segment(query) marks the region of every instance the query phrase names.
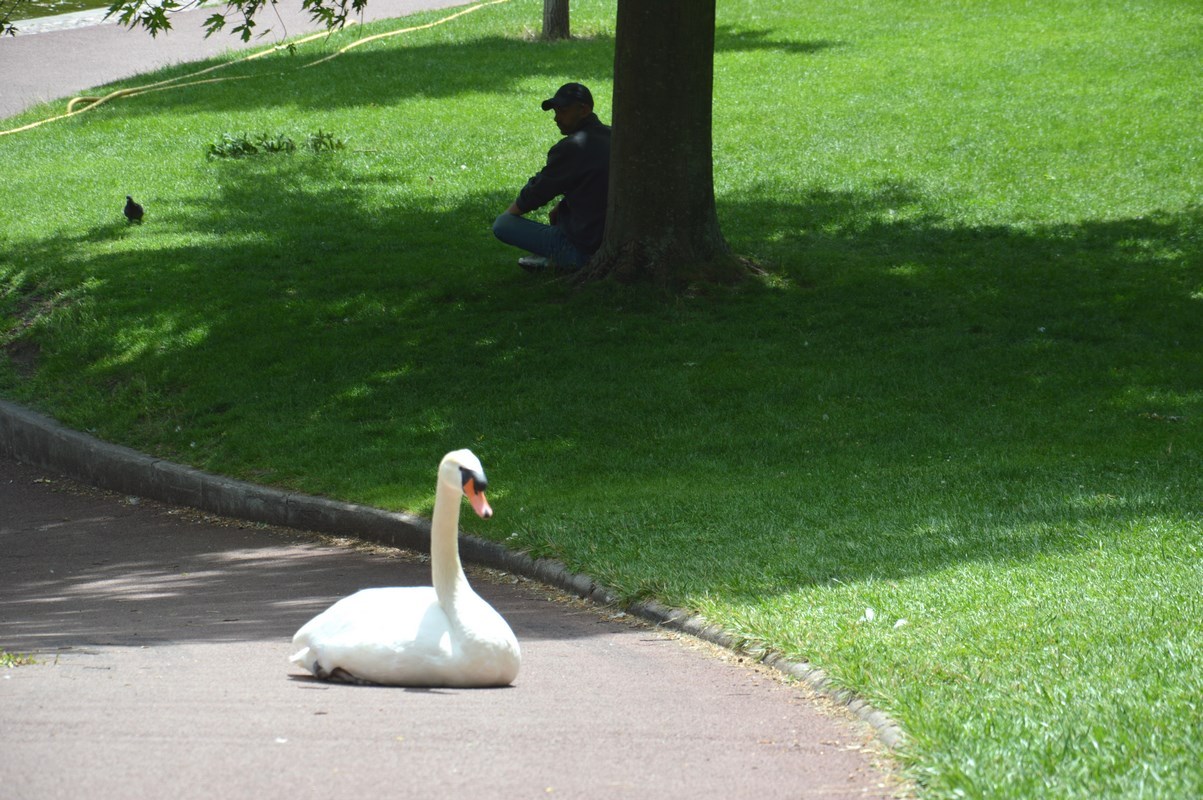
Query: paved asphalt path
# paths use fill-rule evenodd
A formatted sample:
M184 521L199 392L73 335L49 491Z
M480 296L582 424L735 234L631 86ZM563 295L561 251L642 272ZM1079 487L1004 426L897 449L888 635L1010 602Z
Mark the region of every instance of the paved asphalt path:
M316 681L288 663L291 635L304 621L339 597L368 586L429 584L429 565L402 551L340 543L297 532L240 523L105 492L0 457L0 650L33 656L35 663L0 669L0 793L8 800L52 798L234 798L428 797L519 798L887 798L899 783L879 768L880 749L870 729L841 708L715 647L641 624L503 573L470 571L472 583L511 623L524 649L523 669L512 688L484 690L423 690L335 685Z

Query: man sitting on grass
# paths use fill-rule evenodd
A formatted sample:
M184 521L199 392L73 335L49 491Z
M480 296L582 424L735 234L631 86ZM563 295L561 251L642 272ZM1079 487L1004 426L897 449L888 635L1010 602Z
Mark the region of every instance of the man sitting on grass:
M548 153L546 166L529 180L510 207L493 222L493 232L499 240L534 254L519 259L519 265L531 272L539 272L550 267L571 271L583 266L600 246L604 230L608 185L611 130L593 112L593 98L588 88L578 83L568 83L558 89L554 96L541 104L544 111L554 109L556 123L564 137ZM548 225L524 218L527 213L543 206L559 196L564 197L550 211Z

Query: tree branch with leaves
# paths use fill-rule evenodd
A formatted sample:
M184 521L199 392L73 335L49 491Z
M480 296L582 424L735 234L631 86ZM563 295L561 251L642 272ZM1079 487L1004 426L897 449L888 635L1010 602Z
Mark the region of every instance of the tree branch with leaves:
M13 24L17 11L23 4L26 0L0 0L0 36L7 35L14 35L19 31Z
M176 0L115 0L109 7L107 17L115 17L119 23L130 28L142 28L155 37L160 33L165 33L172 28L171 15L199 6L199 0L180 2ZM270 7L274 10L279 0L234 0L226 3L223 11L211 14L203 23L206 37L230 27L230 31L246 41L257 35L266 35L270 27L257 32L259 18L264 9ZM348 19L361 14L366 6L368 0L302 0L301 5L313 21L331 31L343 28Z

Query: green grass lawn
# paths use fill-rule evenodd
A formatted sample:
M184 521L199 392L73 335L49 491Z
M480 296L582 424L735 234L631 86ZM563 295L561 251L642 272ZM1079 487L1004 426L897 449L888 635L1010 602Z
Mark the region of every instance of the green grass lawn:
M812 662L898 720L909 737L899 755L927 797L1185 798L1203 796L1203 41L1203 9L1193 2L847 2L819 7L779 0L721 2L715 86L716 189L724 232L737 250L773 266L765 280L668 301L607 284L578 290L523 274L488 229L558 136L537 103L567 79L589 83L607 120L613 45L612 3L574 1L575 43L537 44L540 2L513 0L433 29L367 45L310 70L296 69L362 32L223 70L244 79L146 95L1 140L0 393L104 438L225 474L395 509L430 511L435 464L446 450L470 445L488 468L496 518L468 529L593 575L623 594L696 609L748 639ZM347 141L339 152L208 159L205 153L226 134L307 136L320 130ZM128 192L146 205L146 224L127 227L120 211ZM42 107L0 128L51 115ZM132 83L190 72L183 66Z
M20 0L13 11L12 20L22 20L40 18L93 9L106 9L111 4L106 0ZM13 3L6 3L10 7Z

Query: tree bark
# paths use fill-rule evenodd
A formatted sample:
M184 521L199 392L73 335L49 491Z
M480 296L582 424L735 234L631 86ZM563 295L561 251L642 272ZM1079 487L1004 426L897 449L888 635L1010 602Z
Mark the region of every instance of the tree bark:
M712 111L716 0L618 0L613 98L611 166L606 229L601 248L586 268L585 279L612 276L623 281L649 279L672 291L699 281L733 282L745 273L742 263L731 253L719 227L713 185Z
M544 0L542 39L550 41L571 39L569 6L570 0Z

